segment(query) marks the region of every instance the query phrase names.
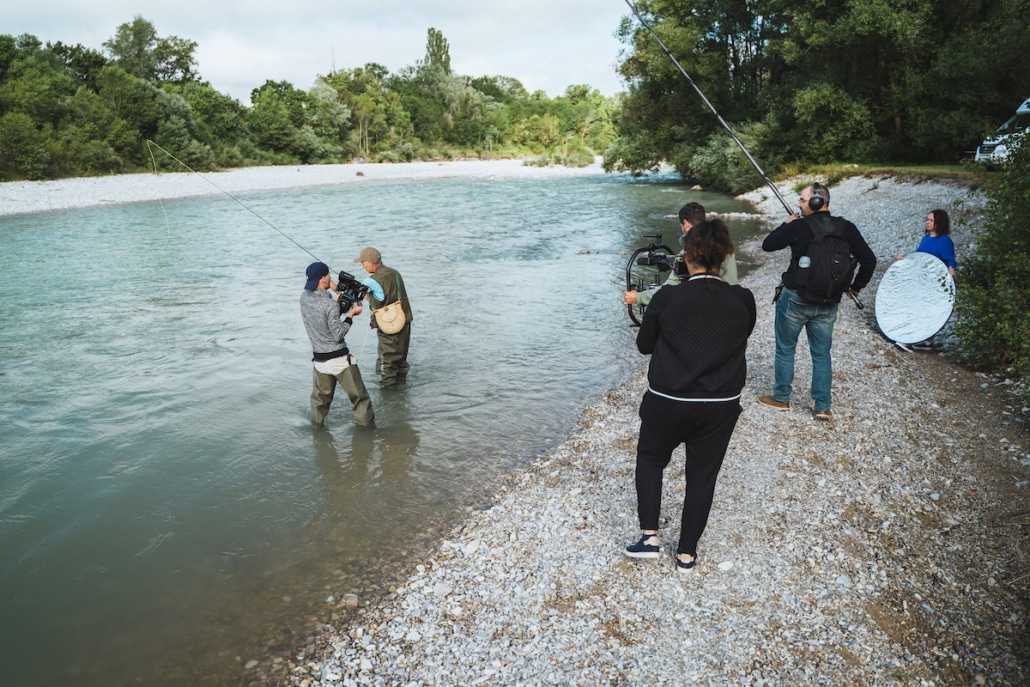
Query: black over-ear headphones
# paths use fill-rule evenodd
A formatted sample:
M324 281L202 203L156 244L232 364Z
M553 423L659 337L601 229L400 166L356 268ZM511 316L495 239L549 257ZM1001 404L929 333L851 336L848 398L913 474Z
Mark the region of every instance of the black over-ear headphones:
M812 186L812 194L808 200L808 206L810 210L814 212L819 211L826 205L826 199L824 196L825 191L819 182L814 182Z

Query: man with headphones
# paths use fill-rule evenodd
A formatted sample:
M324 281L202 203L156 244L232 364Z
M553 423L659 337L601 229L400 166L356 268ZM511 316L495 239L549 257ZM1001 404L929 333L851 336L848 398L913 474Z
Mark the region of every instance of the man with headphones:
M839 311L841 294L835 294L819 304L799 294L804 278L803 273L811 263L811 244L826 243L829 236L846 241L852 261L857 261L860 266L852 281L849 271L841 288L856 295L872 279L877 258L855 225L841 217L832 217L829 212L830 190L817 182L802 189L797 207L799 211L765 237L762 247L766 253L790 247L791 259L776 298L775 329L776 348L774 369L775 381L772 396L759 396L759 403L783 411L790 410L796 347L801 330L806 329L812 361L811 395L816 419L825 421L832 420L831 403L832 365L831 354L833 328Z

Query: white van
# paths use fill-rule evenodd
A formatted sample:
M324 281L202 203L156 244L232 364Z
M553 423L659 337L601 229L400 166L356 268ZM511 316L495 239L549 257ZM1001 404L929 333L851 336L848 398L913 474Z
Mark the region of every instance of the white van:
M979 163L1001 163L1008 157L1010 144L1030 127L1030 97L1018 107L1015 115L999 127L995 134L985 140L977 149L975 155L975 161Z

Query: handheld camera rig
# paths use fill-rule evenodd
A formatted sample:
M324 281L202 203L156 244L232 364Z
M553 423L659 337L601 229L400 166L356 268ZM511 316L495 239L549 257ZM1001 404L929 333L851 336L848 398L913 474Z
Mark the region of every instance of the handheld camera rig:
M361 283L352 275L342 270L338 276L336 290L339 294L338 301L342 312L346 312L352 307L354 303L362 300L369 291L369 287Z
M683 274L685 269L682 258L675 254L672 249L663 243L661 234L645 234L644 239L654 239L649 244L634 251L627 262L626 269L626 290L641 292L659 288L664 280L663 275L670 271L675 271L679 274ZM634 326L640 326L646 306L635 304L627 306L629 316Z

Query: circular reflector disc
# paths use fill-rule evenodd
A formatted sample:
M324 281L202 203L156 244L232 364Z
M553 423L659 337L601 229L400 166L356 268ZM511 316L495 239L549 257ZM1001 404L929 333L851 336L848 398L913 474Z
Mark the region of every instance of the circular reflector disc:
M877 323L886 337L899 343L908 344L924 341L940 331L952 313L955 297L955 283L944 262L932 254L915 252L896 262L887 269L878 287L875 304Z

